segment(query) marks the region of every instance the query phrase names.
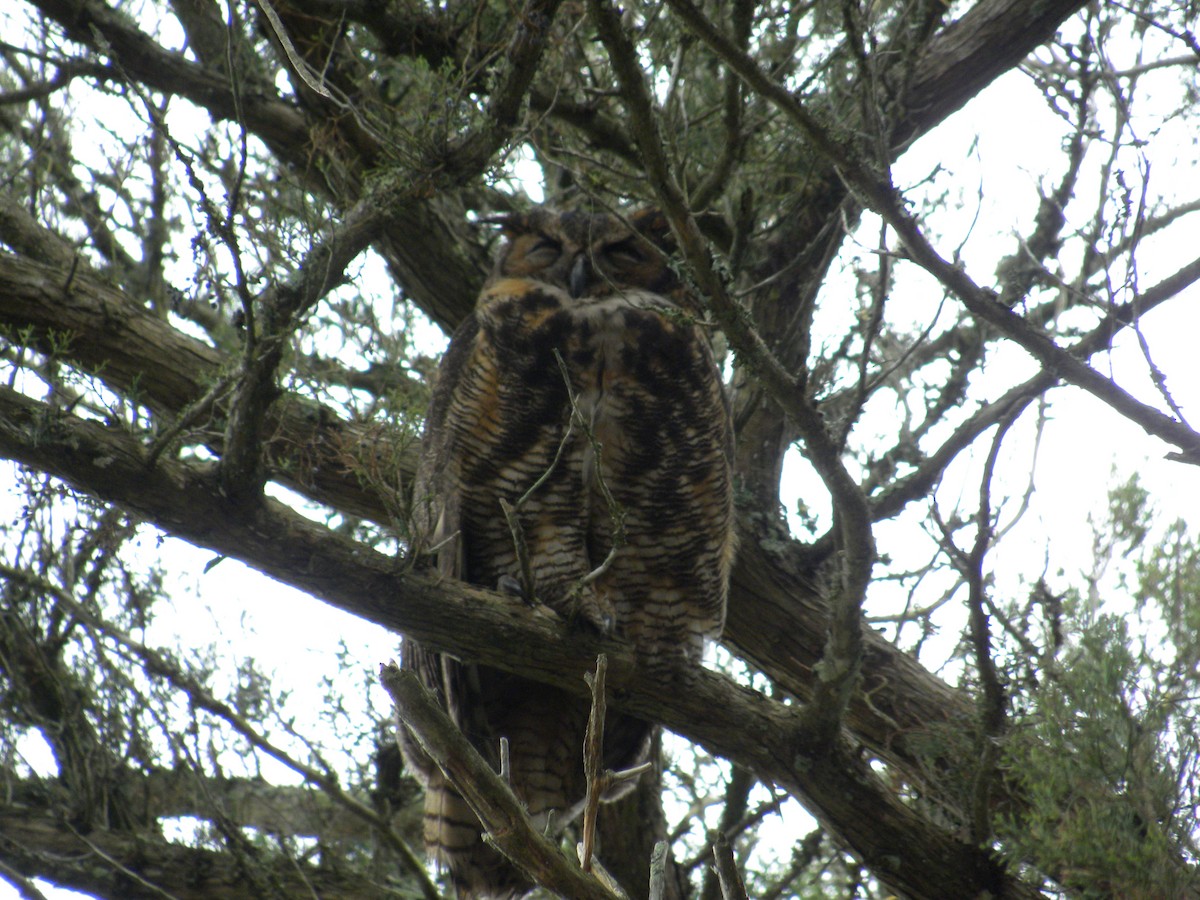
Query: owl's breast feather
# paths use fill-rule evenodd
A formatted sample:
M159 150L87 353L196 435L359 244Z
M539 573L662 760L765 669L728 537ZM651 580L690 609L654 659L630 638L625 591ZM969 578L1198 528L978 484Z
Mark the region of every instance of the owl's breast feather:
M637 419L664 399L649 395L662 386L660 376L670 371L686 345L696 338L689 327L667 314L678 308L660 295L647 292L631 291L575 305L570 311L573 321L568 358L573 361L571 368L576 407L591 437L583 446L583 483L592 483L596 470L595 447L601 448L601 471L609 471L630 453L635 431L653 427ZM659 377L646 377L653 370Z

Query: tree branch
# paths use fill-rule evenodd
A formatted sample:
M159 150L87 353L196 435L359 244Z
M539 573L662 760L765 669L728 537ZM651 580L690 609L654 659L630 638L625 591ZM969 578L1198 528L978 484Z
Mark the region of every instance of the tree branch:
M626 712L656 721L722 755L742 763L811 803L811 807L883 881L918 897L972 896L985 889L1005 898L1036 896L987 855L927 822L898 801L858 754L841 745L811 747L801 713L708 671L680 664L662 675L646 675L628 644L572 632L548 612L506 597L401 570L393 560L317 524L270 499L241 514L221 496L211 471L163 459L148 471L142 445L122 431L57 412L5 388L0 388L0 453L142 515L184 539L237 559L353 614L408 635L429 647L586 695L583 674L599 652L607 653L615 704Z
M1000 75L1018 65L1033 49L1053 37L1056 28L1066 19L1087 5L1086 0L981 0L933 37L922 55L908 89L902 98L908 112L899 122L895 138L898 144L906 143L959 109Z
M84 836L64 824L59 817L30 807L0 806L0 860L26 877L46 877L63 886L113 900L163 900L164 893L175 900L256 900L262 895L254 890L241 863L224 852L193 848L143 834L135 836L96 829ZM390 895L389 887L367 879L343 874L339 868L287 859L267 863L271 879L285 897L311 896L315 890L323 900L359 900ZM146 873L141 884L129 874ZM153 879L155 887L148 886L147 879Z
M862 658L861 609L876 554L866 499L842 463L839 449L804 387L775 359L749 320L748 312L728 293L712 265L711 255L662 149L664 144L634 48L625 32L618 12L604 0L590 0L588 6L615 70L649 179L689 265L693 268L699 288L738 355L762 380L768 394L796 424L805 442L809 458L830 493L833 503L839 562L837 592L830 599L830 636L817 670L818 678L809 707L809 727L817 732L813 746L830 745L841 726L845 711L858 682Z
M146 820L182 817L192 817L212 821L216 816L214 806L239 825L268 834L286 837L318 837L326 841L365 844L371 841L373 828L368 821L334 802L320 790L304 785L275 785L257 777L210 776L195 770L177 768L144 771L122 770L119 776L129 795L135 797ZM24 808L54 809L54 798L46 798L46 783L39 779L7 783L8 804ZM422 801L414 784L410 803L392 811L393 827L414 845L421 843Z
M555 844L538 831L510 787L494 772L412 672L400 670L394 663L381 667L380 679L392 699L403 728L407 727L430 757L435 761L478 817L494 846L536 883L561 895L582 900L614 900L614 895L592 876L568 861Z
M546 46L553 19L562 0L527 0L523 8L516 12L512 38L504 54L507 68L506 75L489 94L483 128L464 136L451 151L455 166L472 176L484 170L494 155L510 137L519 119L519 113Z
M218 351L169 327L120 293L77 273L65 291L60 270L0 255L0 324L27 335L32 344L95 373L119 393L132 393L136 400L168 415L177 414L202 397L230 363ZM768 674L796 698L811 697L813 664L821 657L829 611L810 580L811 564L795 542L750 509L739 517L741 548L736 560L724 640L734 651ZM409 482L415 469L415 447L398 446L370 426L342 421L331 409L288 393L271 408L269 456L274 479L323 504L386 524L394 520L403 501L388 495L395 482ZM865 633L865 686L872 698L852 700L846 723L877 753L920 782L926 766L914 737L947 720L969 730L972 710L970 701L870 630ZM205 428L198 436L214 453L221 453L220 432Z
M182 415L217 384L235 364L228 357L207 344L178 331L121 292L100 283L81 260L59 262L75 272L68 277L63 270L0 253L0 324L23 336L29 346L90 371L116 391L168 418ZM344 422L336 412L299 394L283 394L267 412L263 433L271 435L266 451L272 477L294 489L348 513L369 516L383 523L395 520L400 506L381 504L383 480L410 476L416 469L416 447L385 442L379 426ZM217 453L223 452L222 432L206 417L187 438L200 441ZM212 416L222 416L220 403Z

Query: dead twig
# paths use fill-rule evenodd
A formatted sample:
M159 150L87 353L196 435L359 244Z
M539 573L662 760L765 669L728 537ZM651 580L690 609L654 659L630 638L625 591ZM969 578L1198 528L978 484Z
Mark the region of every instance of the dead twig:
M613 900L616 896L592 876L576 867L533 823L512 790L490 767L411 671L402 671L394 662L380 667L380 679L393 701L398 716L426 752L438 765L478 818L490 843L528 877L544 887L563 896L588 900Z
M585 679L591 688L592 700L584 744L584 767L587 787L583 813L582 830L583 834L579 852L581 865L585 871L590 871L595 862L592 858L598 808L602 799L623 783L635 780L650 768L653 763L647 762L623 771L602 770L604 723L606 712L605 684L607 671L607 656L601 652L597 658L595 673L585 674Z
M710 839L712 843L715 868L719 879L723 900L748 900L748 896L743 882L736 865L731 846L721 831L715 831L710 834Z
M651 854L648 900L663 900L665 893L668 852L668 844L664 841L657 841Z

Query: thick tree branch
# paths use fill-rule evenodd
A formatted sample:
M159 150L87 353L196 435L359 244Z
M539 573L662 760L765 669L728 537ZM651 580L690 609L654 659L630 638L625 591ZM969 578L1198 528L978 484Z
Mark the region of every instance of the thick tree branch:
M100 283L81 260L62 259L58 268L0 254L0 325L24 337L29 346L90 371L116 391L170 419L183 415L225 377L235 363L216 349L177 330L117 290ZM397 516L399 506L382 507L380 488L415 471L416 446L403 447L385 440L378 426L344 422L335 411L297 394L284 394L269 410L263 431L270 436L266 452L272 478L348 514L366 515L385 523ZM215 410L192 422L185 437L222 453L221 402L218 396Z
M599 652L609 655L609 681L618 707L666 726L811 801L810 806L884 881L917 897L973 896L985 889L1000 897L1035 897L985 853L959 841L900 804L858 755L847 748L812 745L801 713L703 669L681 668L666 676L647 677L628 645L572 632L548 612L499 595L402 571L395 561L320 526L269 499L249 513L239 513L221 495L212 473L164 459L148 470L145 449L125 432L54 411L7 389L0 389L0 453L153 520L170 533L234 558L358 616L409 635L428 646L586 695L583 675Z
M118 393L134 392L137 400L170 417L194 404L229 365L217 351L173 329L119 293L77 273L64 291L62 271L0 255L0 322L43 349L99 375ZM811 564L784 532L766 525L753 509L740 516L741 548L735 568L724 641L801 700L812 696L813 666L821 657L829 612L810 580ZM275 480L336 509L385 523L393 521L401 502L386 493L411 479L415 466L414 447L397 447L376 429L342 420L331 410L295 395L285 395L271 409L269 455ZM852 701L847 723L877 754L902 768L910 778L921 780L926 766L915 737L946 721L968 730L973 708L968 700L875 633L865 632L865 695ZM219 429L202 428L197 436L216 454L222 452Z
M899 121L895 137L897 144L905 143L932 127L963 106L1000 75L1014 68L1036 47L1050 39L1063 21L1087 5L1086 0L979 0L957 20L949 24L930 40L903 98L908 113Z
M323 791L304 785L273 785L261 778L215 777L191 769L177 768L170 770L135 771L127 769L120 773L122 785L140 806L140 812L150 821L184 816L213 821L219 813L240 825L268 834L289 837L318 837L327 842L344 842L365 845L371 841L373 829L368 821L333 801ZM10 804L27 808L39 806L48 810L58 807L54 797L47 797L47 783L39 778L27 781L11 781L5 786ZM392 826L416 847L422 839L422 804L418 789L414 783L410 804L392 811Z
M112 900L163 900L164 892L176 900L256 900L262 896L248 879L242 863L224 852L192 848L159 839L94 830L84 835L64 824L58 816L30 807L0 806L0 857L9 867L28 877L45 877L63 886ZM307 897L315 892L324 900L358 900L386 896L387 887L362 877L342 873L339 867L329 867L288 858L261 863L285 897Z

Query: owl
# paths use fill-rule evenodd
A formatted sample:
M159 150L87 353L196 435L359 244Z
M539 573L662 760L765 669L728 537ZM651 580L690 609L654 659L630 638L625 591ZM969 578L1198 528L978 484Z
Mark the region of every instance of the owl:
M732 430L722 382L694 303L666 259L670 236L661 214L649 210L623 216L539 209L498 219L506 241L473 313L455 333L441 364L427 419L413 502L414 548L432 558L439 571L475 585L514 592L552 609L575 627L590 628L631 642L645 668L700 656L705 642L721 632L734 545L731 479ZM497 765L499 738L509 739L511 786L535 820L566 823L585 796L582 750L588 702L554 688L434 652L405 640L403 664L416 671L483 756ZM531 886L524 876L481 839L479 821L411 738L402 738L410 764L426 783L425 836L428 847L448 869L460 897L519 897ZM648 752L651 725L630 717L609 716L603 764L616 770L637 764Z

